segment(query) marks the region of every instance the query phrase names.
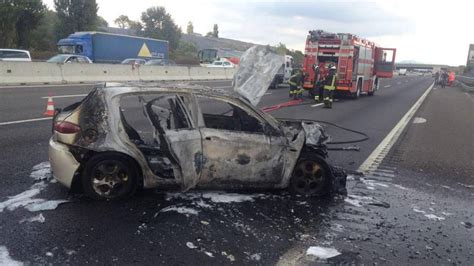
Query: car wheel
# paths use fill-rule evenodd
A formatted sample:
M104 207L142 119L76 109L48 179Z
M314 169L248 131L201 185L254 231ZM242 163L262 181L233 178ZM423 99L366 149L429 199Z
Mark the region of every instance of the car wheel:
M312 157L303 157L299 159L293 172L290 182L290 191L294 194L315 197L322 197L328 195L330 192L330 185L331 173L328 166L325 161L325 160L318 156L314 156Z
M125 198L133 194L136 190L138 186L138 171L134 163L127 156L116 153L102 153L92 157L87 163L82 174L82 184L85 194L91 198L101 200L113 200Z

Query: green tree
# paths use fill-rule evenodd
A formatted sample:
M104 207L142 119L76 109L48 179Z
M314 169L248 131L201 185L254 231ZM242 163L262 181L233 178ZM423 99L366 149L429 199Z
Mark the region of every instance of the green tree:
M212 35L213 37L218 38L219 36L218 24L214 24L213 29Z
M198 51L197 46L192 42L188 42L180 41L177 49L169 55L179 64L194 65L195 65L199 64Z
M101 16L97 16L96 23L96 28L101 28L108 27L108 22L102 17Z
M98 6L95 0L54 0L55 9L58 17L58 23L56 26L56 33L59 38L63 38L70 34L74 32L81 31L89 31L97 29L97 16Z
M57 40L55 34L54 27L58 22L57 16L55 12L48 9L44 14L44 15L39 22L36 29L32 31L31 36L31 48L37 51L56 51L56 44Z
M5 47L18 47L28 49L29 47L31 33L37 26L46 9L41 0L5 0L0 2L0 46Z
M166 12L165 7L153 7L148 9L142 13L141 18L143 25L143 35L146 37L160 39L168 40L170 48L170 50L174 50L178 47L181 36L181 28L176 25L173 20L170 14Z
M190 20L187 25L187 31L186 29L187 34L191 34L194 33L194 29L193 24Z
M121 15L115 19L114 22L119 28L124 29L130 28L130 25L131 21L128 16L124 15Z
M288 50L286 47L286 45L280 42L276 47L276 53L280 55L286 55Z
M136 21L130 21L129 24L129 29L131 29L135 34L139 36L143 36L143 26L140 22Z

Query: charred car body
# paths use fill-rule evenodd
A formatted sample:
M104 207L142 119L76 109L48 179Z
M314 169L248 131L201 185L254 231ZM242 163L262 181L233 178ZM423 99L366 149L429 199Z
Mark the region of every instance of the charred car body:
M246 188L279 189L288 188L297 193L314 196L322 196L345 189L345 175L336 175L334 170L325 160L327 156L326 145L328 138L318 123L301 121L280 121L256 108L248 98L209 88L185 85L130 85L113 84L93 89L84 100L57 113L53 120L53 136L50 141L49 155L54 177L67 187L80 186L88 196L99 199L121 198L129 195L139 188L148 188L178 186L184 191L195 188L241 189Z

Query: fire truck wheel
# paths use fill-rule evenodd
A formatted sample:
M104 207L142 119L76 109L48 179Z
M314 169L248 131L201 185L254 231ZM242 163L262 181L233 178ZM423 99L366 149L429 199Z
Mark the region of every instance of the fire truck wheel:
M358 81L357 85L357 89L355 93L351 93L353 94L351 95L353 99L358 99L360 96L361 91L362 87L362 82L360 81Z
M373 90L368 92L368 96L373 96L378 89L378 79L375 79L374 85L372 89Z

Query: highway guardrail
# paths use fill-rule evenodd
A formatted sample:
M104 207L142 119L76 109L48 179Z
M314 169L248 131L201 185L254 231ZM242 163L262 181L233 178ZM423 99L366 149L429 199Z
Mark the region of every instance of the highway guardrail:
M468 91L473 92L474 92L474 77L460 76L456 76L456 80L460 85L463 88Z
M184 80L211 80L232 79L236 69L232 68L212 68L185 66L147 66L133 67L129 65L93 64L78 64L74 63L66 64L61 64L38 62L5 62L0 62L0 85L18 85L41 84L66 84L115 81L119 82L132 81L161 81Z

